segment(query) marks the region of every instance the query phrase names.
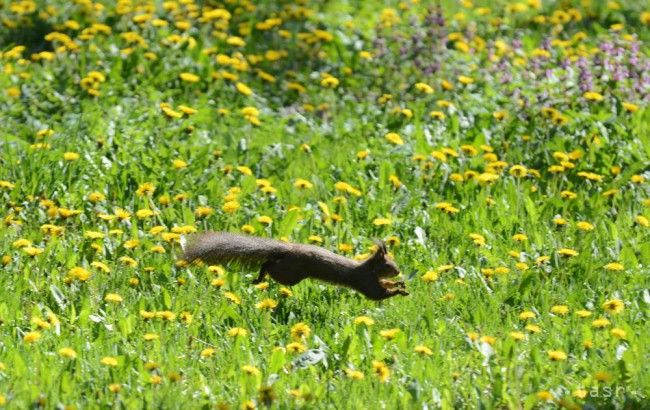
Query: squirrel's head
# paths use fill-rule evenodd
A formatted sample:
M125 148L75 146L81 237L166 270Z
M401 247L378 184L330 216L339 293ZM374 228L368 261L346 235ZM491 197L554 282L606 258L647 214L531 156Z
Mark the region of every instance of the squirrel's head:
M377 241L377 250L366 262L370 268L370 270L380 278L386 278L395 276L400 273L399 269L394 261L387 255L386 243Z

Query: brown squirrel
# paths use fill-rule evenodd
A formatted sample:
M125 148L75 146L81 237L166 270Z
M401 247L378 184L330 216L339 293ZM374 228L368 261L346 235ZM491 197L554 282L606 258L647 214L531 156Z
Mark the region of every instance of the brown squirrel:
M358 261L338 255L321 247L311 245L286 243L278 240L241 235L223 232L208 232L192 235L182 242L183 258L188 262L199 260L211 264L226 264L234 260L245 266L261 265L259 277L252 282L256 284L262 282L267 274L283 285L292 286L307 278L313 278L354 289L373 300L381 300L397 295L408 295L403 281L392 281L385 279L398 275L399 270L394 261L388 258L385 243L379 242L377 251L367 260Z

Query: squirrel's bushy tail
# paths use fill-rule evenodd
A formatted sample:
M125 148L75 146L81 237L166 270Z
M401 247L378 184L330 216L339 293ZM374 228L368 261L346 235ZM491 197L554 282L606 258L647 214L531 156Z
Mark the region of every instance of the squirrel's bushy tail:
M271 258L281 256L290 250L289 244L276 240L235 234L223 232L209 232L200 234L196 234L185 237L181 244L183 251L183 259L189 262L200 260L208 264L224 264L235 261L245 266L258 265Z

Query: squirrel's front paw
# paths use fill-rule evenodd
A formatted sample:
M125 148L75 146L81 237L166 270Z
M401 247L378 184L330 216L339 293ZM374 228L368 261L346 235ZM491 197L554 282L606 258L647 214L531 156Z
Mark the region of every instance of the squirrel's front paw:
M383 279L384 280L380 280L380 282L381 286L387 289L400 288L405 288L405 282L401 280L399 281L394 281Z
M386 291L389 296L387 297L390 297L398 295L407 296L409 295L409 292L403 288L399 287L394 287L396 288L390 288L386 290Z

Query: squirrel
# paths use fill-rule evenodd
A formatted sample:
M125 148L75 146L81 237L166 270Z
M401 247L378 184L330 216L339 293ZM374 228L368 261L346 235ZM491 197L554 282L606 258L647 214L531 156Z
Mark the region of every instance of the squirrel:
M397 295L408 295L403 281L392 281L385 278L399 275L399 269L393 260L388 257L384 242L378 242L376 251L368 260L358 261L334 253L324 248L311 245L286 243L278 240L221 232L207 232L192 235L182 240L183 259L189 263L198 260L211 264L227 264L231 262L237 262L246 267L261 266L258 277L252 282L256 284L262 282L267 274L282 285L292 286L307 278L313 278L353 289L373 300L381 300Z

